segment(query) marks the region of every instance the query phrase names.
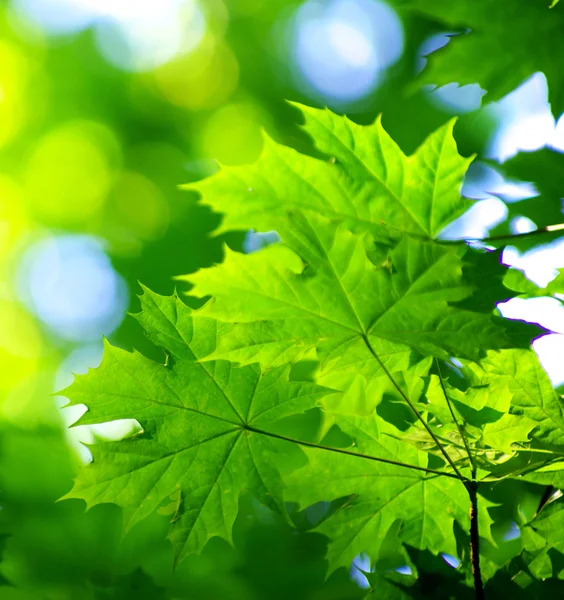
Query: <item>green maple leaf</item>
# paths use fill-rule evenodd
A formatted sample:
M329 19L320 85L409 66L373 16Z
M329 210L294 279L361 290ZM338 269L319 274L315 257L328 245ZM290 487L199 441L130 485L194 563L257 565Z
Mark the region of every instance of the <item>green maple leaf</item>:
M482 439L483 443L491 448L499 450L509 454L516 451L515 446L521 444L525 444L529 442L531 437L531 431L536 427L537 423L531 419L523 415L504 414L499 420L485 425Z
M190 294L210 300L195 312L176 299L145 292L138 319L151 340L166 351L165 365L107 346L101 369L77 380L69 392L71 403L89 406L79 425L137 418L143 432L125 440L94 445L92 464L82 472L70 496L84 498L88 503L115 502L124 508L126 528L157 510L171 516L171 536L178 559L200 550L213 535L229 540L241 493L247 490L284 516L286 500L303 507L322 501L336 501L331 512L315 529L329 537L329 567L347 566L359 552L367 552L380 565L388 564L400 543L423 552L458 554L456 530L468 531L470 499L480 484L522 475L531 481L556 482L555 474L535 471L561 466L554 450L564 439L560 401L531 351L514 349L528 343L528 331L493 314L496 303L515 294L506 287L498 253L477 253L460 244L440 243L433 238L468 206L457 190L468 161L458 156L449 127L436 132L413 157L404 157L377 124L365 129L324 111L309 111L307 128L316 138L319 149L335 158L326 163L271 144L257 166L226 170L197 186L210 204L222 211L234 202L224 228L276 229L282 240L248 256L227 250L224 263L185 277L193 286ZM291 436L291 419L312 408L332 411L324 427L328 446ZM478 503L482 538L492 545L490 501L483 495ZM303 359L316 360L315 383L297 382L293 365ZM441 377L440 363L452 365L451 357L462 359L452 384ZM546 454L533 464L521 455L532 451ZM354 440L349 448L342 438Z
M301 245L301 257L282 244L275 244L249 256L227 251L224 263L185 278L194 285L191 293L202 298L209 295L214 297L199 313L227 324L211 358L229 359L244 364L257 361L267 367L301 359L314 348L321 363L320 382L343 391L361 378L360 387L381 378L376 387L387 385L389 374L404 370L428 354L440 357L461 356L478 361L482 348L513 346L516 342L504 329L502 321L483 311L484 307L478 302L479 313L466 308L479 286L464 277L466 249L460 246L446 246L405 237L388 253L385 263L374 264L369 257L370 240L350 232L343 226L314 215L294 217L294 246Z
M328 453L318 449L307 449L308 465L286 477L288 488L287 498L306 506L322 500L332 500L349 497L345 503L314 529L328 536L331 541L327 556L331 569L349 565L355 556L362 552L368 553L375 562L381 559L381 548L388 532L399 520L401 524L399 536L402 542L419 549L456 554L456 541L452 526L456 520L464 529L468 529L468 495L463 485L456 479L369 461L362 461L355 457ZM375 418L342 417L337 420L339 427L354 440L353 451L425 468L428 464L428 456L415 448L388 435L392 430L391 426Z
M540 442L548 444L564 446L564 403L562 399L555 391L546 373L543 369L534 353L529 350L514 349L497 352L488 352L488 356L481 361L481 368L473 367L481 383L495 381L497 385L507 385L512 395L510 410L515 414L522 415L536 424L531 436Z
M473 597L473 593L464 581L464 574L458 569L453 568L440 556L436 556L427 551L420 551L411 547L407 547L409 562L412 573L408 575L388 570L376 569L375 572L365 574L372 587L372 592L366 600L386 599L391 600L400 600L407 599L418 600L428 598L439 600L450 600L454 597L458 600L468 600Z
M564 13L561 4L550 10L548 0L475 0L471 2L451 2L447 0L414 0L410 5L411 9L441 23L447 31L463 31L445 47L433 53L420 79L421 83L443 85L454 82L462 85L477 83L488 92L488 100L498 100L515 88L536 72L542 71L548 79L549 98L554 114L559 116L564 110L564 90L561 65L554 57L564 55L564 38L561 34L564 27Z
M224 167L213 177L185 187L201 194L204 202L225 216L220 230L255 229L262 231L276 229L287 243L286 234L292 230L292 224L286 217L294 212L319 214L344 223L352 230L361 232L368 231L382 235L384 230L398 234L407 233L426 238L435 238L445 226L465 212L473 203L459 195L463 177L472 159L464 158L458 154L452 132L454 121L448 123L433 133L412 156L407 157L382 127L380 119L369 126L361 126L328 111L299 106L306 119L304 128L313 138L319 150L328 156L328 161L301 154L290 148L277 144L266 136L264 150L259 160L251 166Z
M176 504L170 534L178 559L192 552L199 552L210 537L218 535L230 540L241 491L251 489L263 501L272 506L279 502L281 482L272 458L286 443L251 430L269 426L278 419L313 408L329 391L314 384L288 381L288 367L275 368L264 374L254 365L238 369L225 362L200 363L197 359L200 352L207 353L216 336L216 325L211 321L192 321L190 309L176 298L158 296L146 290L142 297L143 311L139 317L150 338L164 347L169 356L167 365L158 364L136 353L132 354L106 344L103 363L96 372L78 378L67 392L71 405L86 403L89 409L76 424L90 424L130 418L137 419L143 429L143 433L122 441L96 444L92 447L93 463L81 473L68 497L83 498L89 504L113 502L123 507L127 529L164 505Z
M221 536L229 540L241 491L250 489L261 501L282 512L283 483L277 465L293 464L292 454L300 443L310 452L313 445L325 458L318 463L324 467L315 477L325 477L327 465L341 464L340 469L347 468L349 458L358 471L367 458L347 455L344 461L341 451L279 436L272 428L277 421L316 406L332 391L311 383L288 381L288 366L276 367L263 374L253 365L237 368L226 362L198 362L198 356L205 356L213 346L221 325L210 319L193 318L193 312L177 298L159 296L146 290L142 298L143 311L137 316L150 338L167 351L167 364L158 364L138 354L131 354L107 344L103 364L94 372L78 378L66 393L72 405L86 403L89 409L77 423L83 425L136 417L143 429L142 433L121 441L92 445L93 463L82 471L68 497L85 499L89 505L112 501L124 508L125 528L130 527L156 510L171 514L171 536L178 560L191 553L200 551L211 536ZM376 439L377 429L367 428L369 445L360 445L354 452L367 450L379 452L370 462L379 466L368 470L388 481L388 494L402 490L405 482L416 490L458 497L449 477L443 487L424 478L428 474L426 454L388 439L383 441ZM448 528L433 533L430 525L421 527L421 547L438 547L438 541ZM347 423L357 423L355 432L361 431L371 422L351 419L340 424L347 433ZM317 494L332 496L333 492L322 486ZM289 499L299 498L301 489L297 485ZM384 526L393 514L383 511ZM410 527L415 527L420 515L415 515ZM317 471L316 462L312 460L312 470ZM410 477L408 466L416 469ZM464 521L466 510L458 515Z
M422 385L426 379L425 388L419 394L411 393L409 397L417 399L416 407L419 413L426 416L426 423L452 459L461 469L473 465L487 472L514 457L521 451L528 451L533 431L539 424L523 414L518 415L509 413L515 391L506 379L495 378L485 384L483 378L477 386L460 389L452 386L442 377L440 370L435 374L420 379ZM402 427L403 431L390 434L397 439L414 445L419 449L442 457L442 449L418 420L412 418L408 427ZM474 456L470 464L468 455L469 451ZM386 413L379 411L384 418Z
M501 170L505 176L527 182L534 183L539 193L535 198L522 200L514 204L514 210L529 218L542 227L548 225L560 223L562 216L562 190L564 186L564 178L562 174L564 166L564 159L561 153L545 148L534 152L520 152L497 168Z
M482 428L482 441L487 447L506 453L505 459L498 463L497 458L482 465L498 477L518 477L535 483L560 486L564 484L564 400L553 388L549 379L532 350L514 350L490 351L480 364L466 365L465 372L472 384L478 386L492 386L493 395L505 398L504 405L510 397L509 405L496 407L506 409L497 413L499 417L492 420Z
M563 219L562 191L564 187L564 159L561 153L546 148L533 152L521 152L501 165L495 165L495 168L502 172L504 176L523 181L533 183L539 193L531 198L507 203L508 217L491 231L492 235L508 235L512 233L509 226L513 219L522 216L526 217L535 223L539 229L548 226L557 225L561 223ZM535 236L511 239L511 244L517 246L521 251L526 250L539 243L539 238ZM559 235L559 231L543 234L542 242L549 242L553 240Z
M463 390L452 387L446 382L439 383L437 376L432 376L426 397L429 402L428 409L439 418L441 427L448 427L453 420L446 402L445 392L449 399L452 409L463 426L467 436L475 439L476 443L472 450L486 454L491 449L508 454L518 452L517 448L513 448L513 444L526 443L530 441L531 433L539 424L527 416L508 413L515 398L515 385L510 379L502 377L490 379L488 384L484 386L484 378L479 381L480 385Z
M543 581L547 578L554 577L561 579L564 574L562 570L564 566L564 502L560 498L547 504L532 521L527 524L522 531L524 551L522 557L530 573L538 579Z
M405 157L381 127L379 121L368 127L358 126L334 114L304 107L306 130L314 136L319 149L335 158L327 163L268 142L264 155L255 165L221 170L218 174L194 186L215 209L226 212L223 228L276 229L283 241L252 256L242 256L228 251L223 264L185 278L194 285L192 295L214 297L201 313L228 324L212 356L245 364L256 361L267 367L304 358L314 351L321 362L320 381L338 389L356 389L373 400L356 402L365 413L377 403L387 372L403 371L428 354L441 357L460 356L478 360L482 348L523 345L491 316L496 302L513 295L502 285L498 257L477 259L462 246L436 244L431 241L445 225L465 211L469 203L458 192L469 161L458 154L450 125L435 132L412 157ZM488 284L500 279L486 295L478 292L484 280L484 264L487 268ZM398 233L411 233L397 241Z

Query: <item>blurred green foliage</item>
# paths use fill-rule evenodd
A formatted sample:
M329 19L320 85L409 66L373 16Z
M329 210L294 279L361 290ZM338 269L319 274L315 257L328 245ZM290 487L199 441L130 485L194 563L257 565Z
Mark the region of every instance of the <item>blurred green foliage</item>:
M276 140L313 154L311 140L299 129L299 114L286 100L315 103L305 90L297 88L289 65L290 43L283 27L299 0L213 0L201 5L208 26L197 48L149 72L134 73L118 70L100 55L91 29L69 36L51 38L43 31L16 18L7 2L0 7L0 507L0 594L3 600L180 599L186 598L239 599L353 600L364 595L343 568L325 582L325 537L293 529L247 499L236 525L235 550L218 539L208 545L202 555L185 560L174 573L165 515L150 517L122 538L120 510L114 505L102 505L85 512L82 501L55 501L68 491L81 460L76 439L67 433L55 396L57 368L76 346L49 331L22 306L17 294L17 270L22 253L36 240L65 233L88 234L103 240L114 267L128 284L130 311L138 311L138 281L165 295L181 284L173 278L221 261L224 244L240 250L246 232L214 236L220 218L178 185L204 178L216 168L213 159L230 165L251 162L261 153L263 128ZM418 49L426 38L445 29L441 22L400 11L406 41L403 56L387 73L377 90L346 110L356 122L369 123L382 111L384 127L408 154L429 134L452 116L432 103L424 91L407 90L417 73ZM463 114L454 129L461 153L482 155L495 126L485 111ZM116 345L158 355L133 319L126 318L110 338ZM515 164L516 176L528 166Z

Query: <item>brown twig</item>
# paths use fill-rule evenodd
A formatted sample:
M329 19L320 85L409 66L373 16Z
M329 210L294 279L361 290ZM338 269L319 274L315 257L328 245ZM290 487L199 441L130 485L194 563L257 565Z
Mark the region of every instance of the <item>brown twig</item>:
M473 577L475 590L475 600L485 600L484 588L481 574L480 559L480 543L479 534L478 511L478 499L477 495L478 483L472 480L467 487L469 493L471 502L470 513L470 557Z

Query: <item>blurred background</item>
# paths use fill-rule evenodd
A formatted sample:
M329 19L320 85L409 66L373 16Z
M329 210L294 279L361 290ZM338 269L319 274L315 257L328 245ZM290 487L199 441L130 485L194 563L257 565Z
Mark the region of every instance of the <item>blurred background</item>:
M462 191L477 202L467 215L449 227L443 236L474 238L524 232L562 221L560 182L553 175L563 165L564 121L550 111L546 77L538 72L504 98L492 103L480 85L421 86L416 83L430 56L459 33L379 0L5 0L0 6L0 449L0 591L3 599L192 598L246 598L360 599L364 580L342 571L324 583L323 537L290 529L246 498L236 529L237 553L218 539L172 574L166 515L155 515L121 538L118 507L103 504L85 513L81 501L54 502L70 489L75 471L90 455L83 443L126 434L134 424L66 429L79 415L75 409L61 409L64 399L54 393L101 360L102 335L121 347L155 353L126 311L137 312L138 281L163 295L174 291L175 277L221 261L223 244L247 251L258 243L244 231L218 237L212 234L220 219L177 186L212 174L218 165L251 163L261 153L262 133L309 154L314 146L299 128L300 114L287 100L328 107L366 124L382 112L384 126L407 153L412 153L429 133L456 114L459 118L454 132L462 155L477 154ZM500 307L505 316L538 322L553 332L535 341L535 348L556 387L564 383L564 311L559 294L527 299L517 298ZM520 267L537 285L546 286L564 266L564 240L541 236L513 240L503 253L503 262Z

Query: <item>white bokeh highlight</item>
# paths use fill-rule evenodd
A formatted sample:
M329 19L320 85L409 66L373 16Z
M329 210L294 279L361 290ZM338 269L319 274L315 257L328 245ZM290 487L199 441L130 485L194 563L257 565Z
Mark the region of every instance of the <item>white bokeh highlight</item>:
M528 233L534 231L537 227L535 223L530 219L523 216L519 216L512 219L510 223L510 230L512 234L518 235Z
M77 33L89 27L94 28L96 43L101 54L112 64L120 69L130 71L148 71L168 62L178 54L186 54L196 47L204 36L206 25L204 14L196 0L116 0L12 0L12 8L17 18L43 30L49 35L59 36Z
M62 407L61 414L67 427L66 431L69 441L85 464L92 460L91 451L83 444L92 444L98 439L102 438L106 440L118 440L142 430L135 419L122 419L97 425L84 425L68 428L73 424L88 410L84 404L65 407L67 400L64 396L58 396ZM80 346L71 352L61 363L55 376L54 385L54 391L59 392L72 384L76 375L84 375L91 369L97 368L101 364L103 353L103 345L101 341Z
M540 297L536 298L514 298L504 303L499 304L498 307L503 316L507 318L524 320L529 322L536 323L549 330L555 333L564 334L564 306L558 299L550 297Z
M478 84L469 84L461 86L457 83L453 82L439 87L432 85L426 85L424 89L431 103L442 110L451 114L462 114L476 110L481 106L482 98L486 93ZM417 71L422 71L427 62L427 57L431 54L447 45L457 34L454 32L444 32L430 36L420 45L416 67Z
M128 0L105 0L108 10L104 18L100 19L95 28L95 35L99 51L113 65L123 70L140 72L152 70L170 61L178 54L186 54L196 48L203 38L206 27L204 15L197 3L193 0L162 0L158 2L147 0L132 2Z
M13 0L11 6L12 10L18 18L53 35L67 35L79 32L89 27L96 20L96 12L92 10L91 2L78 0Z
M564 239L560 239L551 243L538 245L534 247L530 250L522 253L512 246L507 246L503 252L503 262L507 265L521 269L529 279L541 287L545 286L556 277L560 268L564 267Z
M541 363L548 374L554 387L564 385L564 335L556 334L550 334L541 337L533 342L533 348L537 354Z
M540 297L527 299L515 298L499 305L500 311L504 317L523 320L536 323L553 333L540 337L533 342L533 348L555 387L564 384L564 306L559 298L549 297ZM564 268L564 238L549 244L540 245L527 252L521 253L515 248L510 246L504 249L502 259L505 264L521 269L528 278L539 286L544 287L558 275L558 269Z
M508 214L506 203L511 203L536 196L538 193L534 185L529 183L507 180L498 172L490 166L480 162L475 162L469 167L461 192L467 198L476 200L475 204L463 215L448 225L441 233L441 239L480 239L486 237L491 229L505 220Z
M559 151L564 151L564 123L561 116L557 125L548 101L548 87L546 77L541 73L536 73L516 89L498 102L493 103L485 110L498 121L499 125L490 143L487 153L487 157L503 162L514 156L521 151L534 151L544 147L549 147Z
M125 282L114 269L100 242L95 238L83 235L64 235L40 240L27 249L20 260L17 277L19 295L24 303L53 334L66 340L80 342L98 339L113 332L123 320L128 303L128 291Z
M298 83L319 98L333 104L354 102L376 89L385 70L399 60L403 52L404 39L401 21L390 6L377 0L309 0L298 9L292 21L293 52L292 59Z

